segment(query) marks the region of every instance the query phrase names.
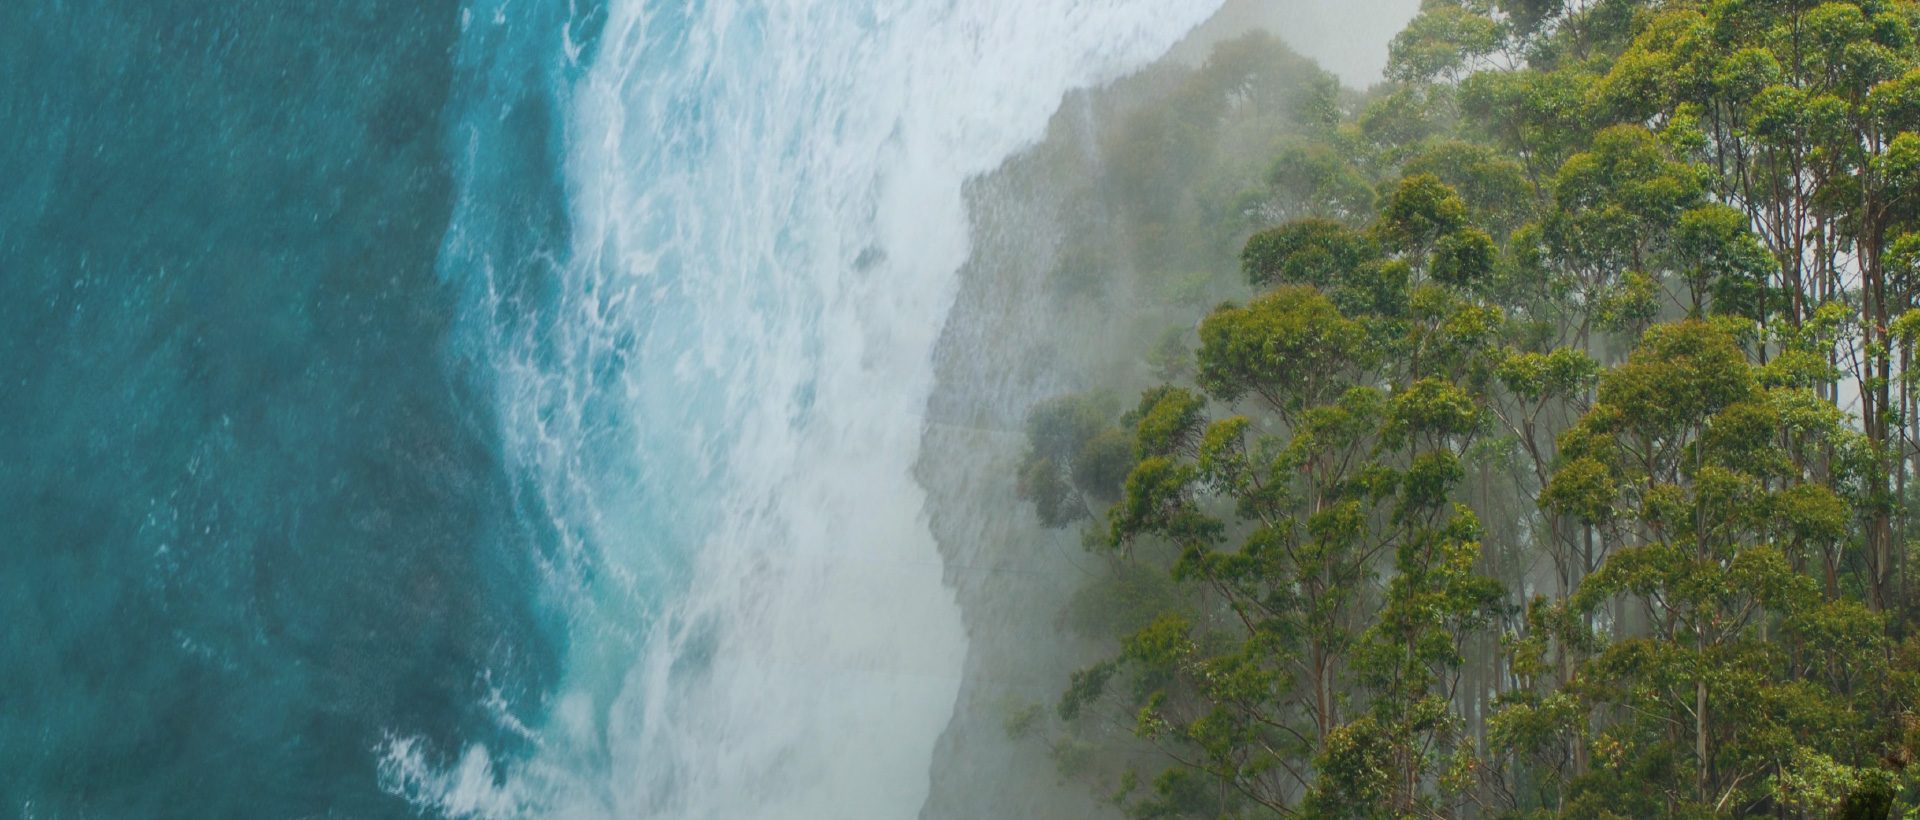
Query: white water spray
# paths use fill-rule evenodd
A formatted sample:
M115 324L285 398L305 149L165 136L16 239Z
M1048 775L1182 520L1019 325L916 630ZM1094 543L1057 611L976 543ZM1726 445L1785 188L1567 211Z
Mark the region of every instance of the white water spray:
M932 748L952 712L966 646L958 611L924 515L925 494L912 476L932 381L931 354L969 247L962 186L1038 136L1067 89L1101 82L1154 58L1214 10L1217 0L717 0L705 3L615 0L597 57L569 111L567 168L575 244L558 273L559 339L501 338L496 363L511 454L541 478L546 502L570 545L553 571L568 610L571 657L550 724L535 728L535 758L496 772L484 749L469 749L454 772L433 772L410 740L392 743L383 768L394 787L447 814L599 817L913 817L926 797Z

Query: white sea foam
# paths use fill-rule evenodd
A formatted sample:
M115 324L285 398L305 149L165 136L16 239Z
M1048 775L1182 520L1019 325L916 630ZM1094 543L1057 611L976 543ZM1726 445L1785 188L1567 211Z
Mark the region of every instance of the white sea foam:
M560 694L527 762L501 765L476 745L449 771L433 771L412 741L389 742L383 772L419 805L459 816L891 818L914 816L926 796L932 748L952 712L966 647L960 617L923 514L924 492L912 477L932 375L931 354L969 247L962 186L1038 136L1067 89L1101 82L1156 57L1215 8L1217 0L615 0L592 69L572 92L566 157L575 246L556 274L558 320L532 336L501 335L496 364L510 456L540 477L542 501L568 545L548 562L567 602L571 651Z

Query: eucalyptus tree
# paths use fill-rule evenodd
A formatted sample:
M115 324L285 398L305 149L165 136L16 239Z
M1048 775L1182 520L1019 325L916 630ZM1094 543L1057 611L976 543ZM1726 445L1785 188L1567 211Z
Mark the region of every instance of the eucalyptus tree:
M1250 213L1279 221L1244 242L1239 261L1257 296L1220 307L1200 323L1190 382L1150 390L1114 431L1106 417L1052 448L1038 427L1028 486L1051 487L1115 560L1164 568L1186 598L1077 677L1061 705L1065 715L1117 708L1172 761L1130 805L1142 816L1883 815L1920 806L1920 778L1906 773L1920 746L1920 656L1905 570L1920 433L1920 4L1907 0L1430 0L1392 47L1391 81L1354 108L1349 122L1294 139L1280 149Z

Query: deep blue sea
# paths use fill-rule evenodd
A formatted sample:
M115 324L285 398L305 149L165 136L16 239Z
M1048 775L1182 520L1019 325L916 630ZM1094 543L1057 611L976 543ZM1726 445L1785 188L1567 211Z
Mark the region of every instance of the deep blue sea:
M449 355L461 294L436 272L458 185L448 143L450 99L475 80L461 72L460 7L450 0L206 1L194 0L14 0L0 12L0 440L0 814L36 817L373 817L405 814L407 803L380 787L371 753L386 731L408 730L450 746L495 734L484 696L549 688L564 636L537 612L531 562L550 535L515 515L484 378ZM523 112L523 144L502 150L500 173L529 181L500 206L531 225L514 242L551 243L564 238L542 109Z
M1218 4L1188 0L793 0L8 0L0 3L0 816L35 818L726 817L911 817L925 796L932 745L951 714L966 642L912 473L931 377L930 355L967 253L963 184L1038 136L1066 90L1108 79L1157 55Z

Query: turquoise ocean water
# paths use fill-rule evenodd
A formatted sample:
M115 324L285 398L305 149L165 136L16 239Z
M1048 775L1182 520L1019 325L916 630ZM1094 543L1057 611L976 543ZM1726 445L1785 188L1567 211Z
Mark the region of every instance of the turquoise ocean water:
M933 745L951 714L967 643L913 473L932 376L931 354L968 250L964 184L1038 136L1065 93L1150 61L1213 10L1216 0L10 0L0 4L0 815L34 818L577 817L912 817L926 796Z
M461 183L449 145L455 97L471 85L456 2L256 2L24 0L0 8L0 444L0 815L39 817L375 817L406 813L406 801L381 788L372 752L386 731L411 731L449 746L498 732L488 692L521 698L551 685L563 636L538 610L533 560L555 535L524 523L493 432L496 412L480 371L460 366L459 293L437 270ZM557 242L565 230L543 134L550 109L522 114L521 141L497 149L498 217L526 222L502 248Z

